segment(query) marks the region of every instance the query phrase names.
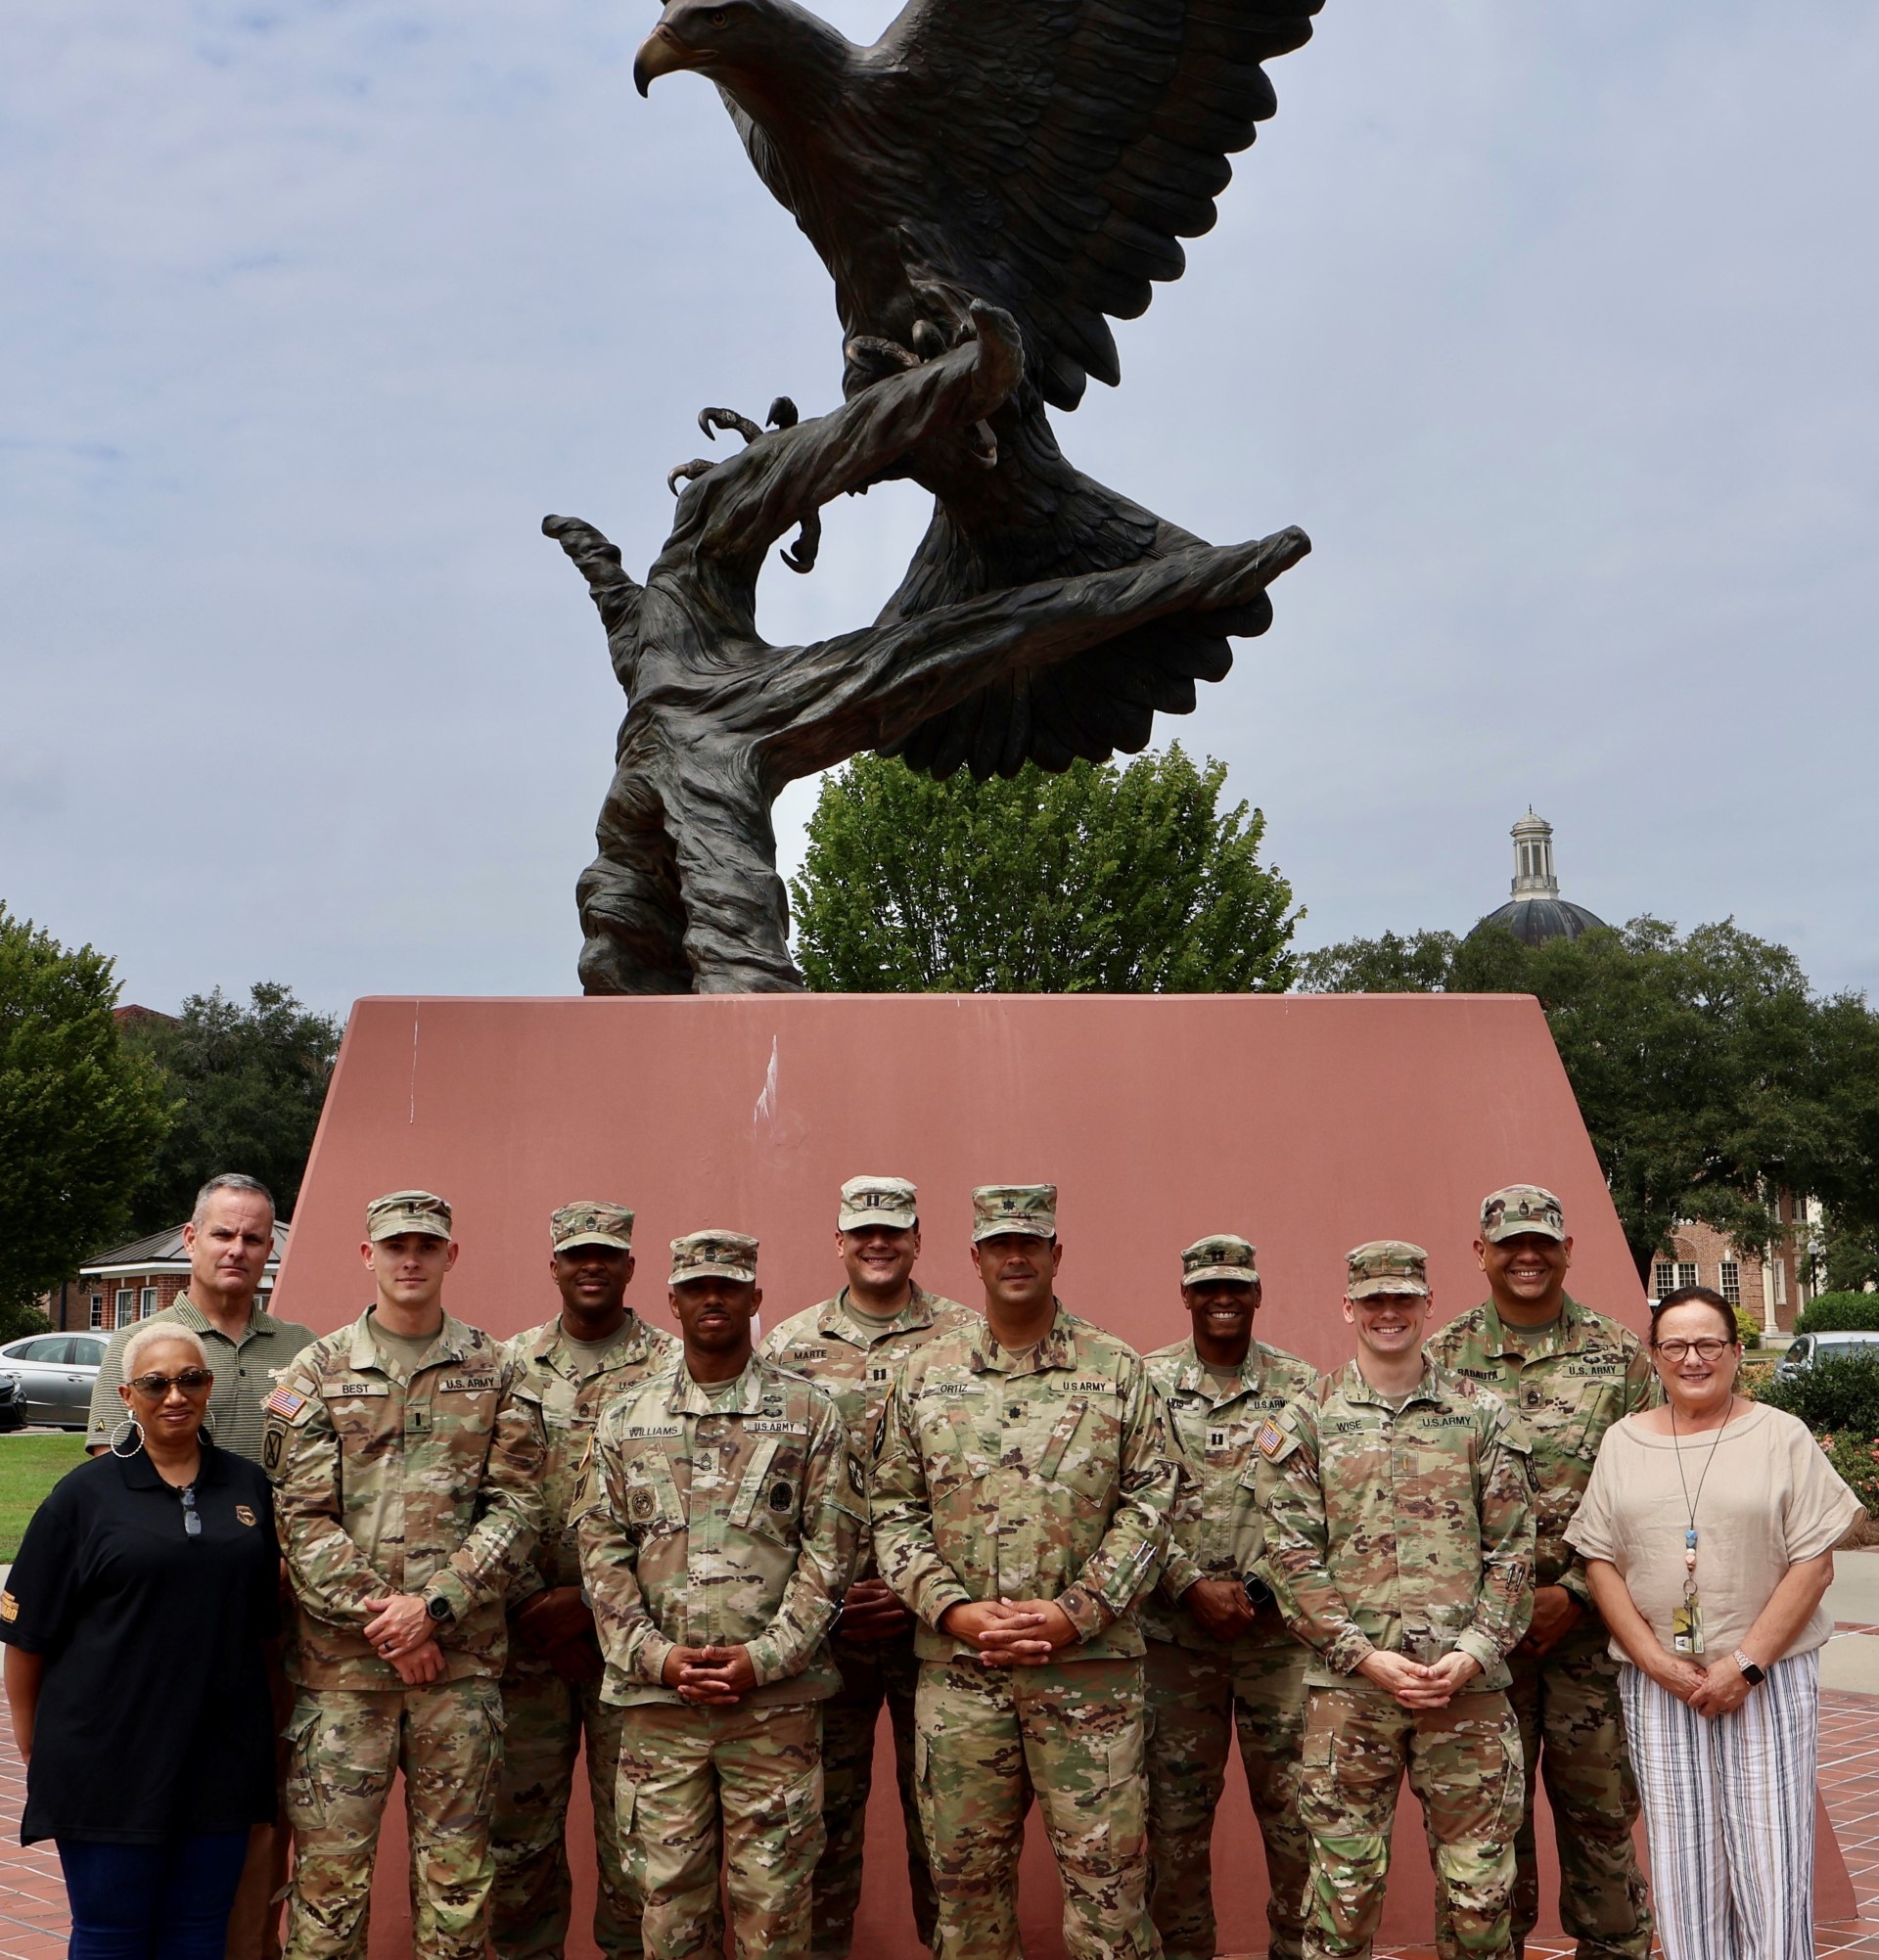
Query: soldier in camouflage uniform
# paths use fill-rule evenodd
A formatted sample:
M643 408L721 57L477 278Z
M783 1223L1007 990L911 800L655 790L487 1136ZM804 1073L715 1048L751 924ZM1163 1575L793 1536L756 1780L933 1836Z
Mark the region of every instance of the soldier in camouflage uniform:
M1495 1395L1426 1361L1418 1349L1430 1304L1425 1252L1404 1242L1377 1241L1350 1253L1345 1315L1356 1328L1356 1358L1258 1430L1260 1498L1266 1512L1265 1570L1286 1619L1312 1650L1302 1776L1304 1820L1312 1840L1304 1950L1308 1960L1367 1960L1382 1906L1398 1790L1405 1769L1434 1840L1438 1902L1456 1954L1507 1956L1523 1770L1505 1658L1529 1623L1533 1545L1530 1447L1515 1417Z
M936 1908L913 1777L914 1696L919 1666L913 1644L914 1619L880 1577L868 1549L850 1585L832 1645L844 1687L823 1708L824 1822L827 1841L814 1880L812 1949L818 1960L846 1960L851 1944L862 1881L865 1821L880 1712L887 1706L895 1749L914 1916L921 1943L933 1945ZM927 1293L911 1277L920 1250L916 1188L904 1178L862 1176L841 1186L836 1242L848 1281L835 1298L795 1315L765 1335L758 1351L816 1382L837 1401L858 1462L870 1463L890 1382L904 1359L936 1336L975 1326L979 1317L955 1301Z
M492 1876L488 1823L501 1748L500 1677L507 1644L504 1600L526 1570L539 1527L545 1448L540 1404L495 1341L442 1311L443 1278L456 1257L448 1205L427 1192L397 1192L368 1206L365 1257L378 1297L357 1322L303 1348L267 1403L262 1464L276 1483L279 1528L298 1605L287 1664L298 1694L290 1724L287 1803L298 1846L289 1914L288 1960L361 1960L379 1824L396 1771L405 1774L411 1848L414 1952L425 1960L481 1960Z
M1146 1356L1147 1375L1161 1395L1184 1469L1164 1576L1139 1611L1147 1647L1149 1845L1152 1911L1168 1960L1214 1960L1216 1928L1211 1885L1211 1842L1235 1728L1266 1856L1270 1960L1299 1960L1309 1845L1298 1809L1306 1651L1286 1627L1264 1580L1252 1575L1263 1549L1263 1520L1257 1501L1257 1430L1296 1395L1315 1386L1318 1372L1304 1360L1252 1338L1261 1295L1255 1248L1243 1238L1223 1233L1200 1240L1182 1252L1182 1300L1192 1319L1191 1337Z
M875 1552L883 1576L917 1617L916 1779L939 1901L936 1960L1020 1960L1014 1893L1026 1810L1035 1796L1064 1885L1064 1937L1072 1960L1157 1960L1161 1947L1147 1909L1141 1633L1132 1609L1158 1574L1178 1477L1162 1413L1140 1359L1126 1345L1069 1313L1057 1299L1056 1187L1047 1186L986 1186L974 1191L973 1250L985 1295L985 1321L932 1340L904 1362L881 1426L871 1495Z
M775 1960L808 1960L812 1876L823 1846L819 1706L841 1686L826 1637L851 1574L865 1524L864 1477L836 1405L814 1386L752 1352L751 1322L759 1304L755 1238L710 1230L673 1241L670 1298L685 1341L680 1364L615 1398L601 1415L575 1510L581 1564L607 1664L603 1698L623 1709L617 1811L649 1960L686 1960L721 1951L720 1862L727 1878L736 1952Z
M1517 1953L1537 1921L1539 1904L1533 1806L1535 1770L1542 1770L1554 1819L1561 1879L1561 1921L1582 1960L1644 1960L1651 1950L1652 1921L1632 1837L1638 1806L1607 1630L1592 1602L1581 1561L1563 1535L1585 1490L1601 1440L1613 1422L1656 1400L1655 1376L1641 1343L1629 1329L1580 1304L1564 1291L1572 1248L1558 1198L1541 1187L1518 1184L1489 1195L1481 1208L1477 1254L1492 1298L1444 1329L1428 1343L1428 1353L1442 1367L1490 1388L1517 1410L1533 1443L1536 1538L1533 1624L1510 1658L1512 1704L1521 1727L1527 1788L1511 1926Z
M566 1844L566 1821L576 1756L584 1738L598 1871L593 1938L606 1960L640 1954L639 1909L624 1881L614 1806L622 1709L600 1699L603 1666L591 1610L582 1596L577 1545L570 1520L574 1485L601 1407L646 1377L674 1366L677 1344L665 1331L649 1329L624 1302L633 1268L630 1208L592 1202L564 1206L550 1216L550 1275L563 1300L558 1315L504 1345L540 1399L549 1441L542 1530L532 1562L509 1599L510 1647L503 1678L504 1760L491 1830L496 1872L490 1918L490 1941L502 1960L562 1960L571 1914L572 1878Z

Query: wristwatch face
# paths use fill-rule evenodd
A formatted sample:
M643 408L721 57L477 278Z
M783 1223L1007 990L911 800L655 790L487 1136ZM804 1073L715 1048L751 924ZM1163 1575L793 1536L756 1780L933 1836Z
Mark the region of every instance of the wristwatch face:
M428 1615L434 1621L442 1622L452 1618L452 1612L447 1602L440 1596L434 1596L427 1604Z

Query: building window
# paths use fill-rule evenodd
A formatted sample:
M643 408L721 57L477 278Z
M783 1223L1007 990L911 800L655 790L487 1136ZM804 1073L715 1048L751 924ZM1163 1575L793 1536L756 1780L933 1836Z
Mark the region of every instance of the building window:
M1676 1287L1675 1266L1672 1260L1657 1260L1654 1267L1653 1290L1655 1297L1660 1299L1668 1296Z
M1741 1304L1741 1271L1739 1262L1734 1260L1722 1260L1719 1268L1719 1290L1727 1303L1733 1308Z
M1774 1302L1779 1306L1787 1304L1787 1274L1785 1258L1776 1258L1773 1262Z
M133 1289L117 1289L115 1296L115 1325L120 1328L131 1325L136 1317L137 1294Z
M89 1298L89 1325L95 1329L102 1329L106 1326L105 1311L105 1296L101 1293L92 1293Z
M155 1286L142 1288L141 1299L141 1317L148 1318L154 1315L158 1310L159 1291Z
M1699 1284L1699 1269L1696 1262L1688 1261L1678 1261L1676 1268L1676 1284L1679 1289L1694 1287Z

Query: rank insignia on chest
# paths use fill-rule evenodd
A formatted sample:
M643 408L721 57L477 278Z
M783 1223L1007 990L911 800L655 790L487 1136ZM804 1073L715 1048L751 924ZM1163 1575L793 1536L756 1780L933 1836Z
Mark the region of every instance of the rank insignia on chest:
M1268 1420L1261 1424L1256 1435L1255 1440L1261 1451L1269 1457L1275 1454L1284 1444L1286 1439L1284 1432L1272 1421Z
M276 1390L267 1399L264 1405L265 1410L288 1420L292 1420L306 1406L306 1398L289 1389L283 1387Z
M868 1379L871 1383L886 1384L891 1378L891 1369L885 1365L875 1365L870 1367L868 1374Z
M630 1517L637 1522L644 1522L654 1516L655 1500L653 1492L647 1487L634 1487L628 1494L628 1509Z
M1226 1449L1227 1445L1227 1432L1223 1429L1210 1429L1207 1436L1207 1447L1210 1451Z

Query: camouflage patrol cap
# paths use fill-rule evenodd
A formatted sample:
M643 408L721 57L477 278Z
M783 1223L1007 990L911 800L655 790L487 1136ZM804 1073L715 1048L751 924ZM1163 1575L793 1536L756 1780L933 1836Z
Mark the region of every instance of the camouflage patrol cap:
M1361 1244L1348 1254L1347 1298L1353 1300L1390 1294L1427 1295L1431 1292L1427 1271L1428 1254L1425 1249L1407 1242L1382 1240Z
M902 1178L880 1176L856 1176L841 1185L838 1229L845 1231L858 1230L874 1225L903 1230L912 1229L917 1221L917 1192L914 1184Z
M1181 1253L1183 1287L1214 1281L1225 1281L1251 1285L1259 1283L1256 1248L1243 1238L1228 1233L1202 1238Z
M1489 1245L1523 1233L1535 1233L1564 1242L1565 1236L1562 1202L1552 1193L1535 1185L1518 1184L1497 1190L1483 1201L1480 1215L1481 1237Z
M671 1240L672 1264L669 1279L671 1285L709 1277L722 1277L754 1284L756 1277L757 1239L729 1230L708 1229Z
M975 1188L972 1195L974 1218L972 1240L974 1244L995 1236L1020 1234L1054 1239L1056 1234L1057 1186L1050 1184L1031 1185L991 1185Z
M369 1203L366 1211L368 1238L374 1243L404 1233L418 1233L449 1240L452 1232L452 1213L447 1202L434 1194L419 1190L405 1190L385 1195Z
M551 1214L551 1252L558 1253L585 1244L630 1251L635 1212L627 1208L600 1201L577 1202L558 1208Z

